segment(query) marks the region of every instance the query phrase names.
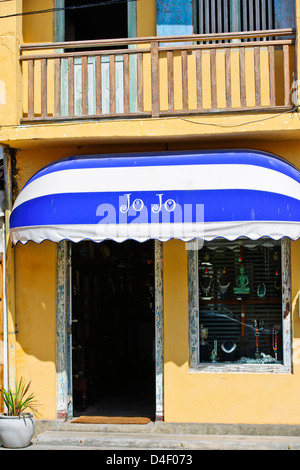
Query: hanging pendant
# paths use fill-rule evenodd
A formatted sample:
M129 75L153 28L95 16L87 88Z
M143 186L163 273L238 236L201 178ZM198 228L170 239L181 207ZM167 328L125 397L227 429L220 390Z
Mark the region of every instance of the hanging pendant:
M263 298L265 297L266 293L266 287L265 283L262 282L261 284L260 282L257 288L257 293L258 297Z

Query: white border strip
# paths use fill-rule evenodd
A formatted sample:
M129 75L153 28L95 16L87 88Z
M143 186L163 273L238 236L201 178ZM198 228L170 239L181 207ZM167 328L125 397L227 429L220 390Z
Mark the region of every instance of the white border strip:
M156 239L162 241L166 241L173 238L188 241L198 238L209 241L219 237L230 240L234 240L240 237L246 237L254 240L263 237L268 237L277 240L283 237L287 237L293 240L300 238L300 224L297 222L276 222L260 221L232 222L227 222L200 223L156 224L123 224L125 225L111 224L104 225L99 224L95 225L91 224L85 225L65 225L38 227L24 227L11 229L11 239L13 244L20 242L24 244L30 240L39 243L45 240L49 240L54 242L58 242L66 239L75 242L89 239L98 242L108 239L114 240L118 242L122 242L128 239L136 240L141 242L151 239Z
M280 172L263 167L241 164L218 164L200 165L160 166L136 167L98 168L63 170L48 174L34 180L22 189L14 205L14 209L24 202L46 195L55 194L90 192L112 192L188 190L245 189L277 193L292 197L300 200L300 184L292 178Z

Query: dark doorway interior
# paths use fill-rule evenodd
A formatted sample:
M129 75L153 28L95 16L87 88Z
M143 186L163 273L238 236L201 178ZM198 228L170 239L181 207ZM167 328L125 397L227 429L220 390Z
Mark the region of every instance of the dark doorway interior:
M73 280L72 313L73 398L74 416L83 414L113 416L146 416L151 418L155 417L155 369L154 355L155 333L154 290L154 241L140 243L132 241L121 243L108 241L103 243L83 242L72 245L72 266Z
M95 0L65 0L65 41L72 41L92 40L103 39L124 38L128 37L127 8L127 1L116 2L104 1L98 6L88 6L92 4L95 5ZM74 7L81 7L79 8L72 8Z

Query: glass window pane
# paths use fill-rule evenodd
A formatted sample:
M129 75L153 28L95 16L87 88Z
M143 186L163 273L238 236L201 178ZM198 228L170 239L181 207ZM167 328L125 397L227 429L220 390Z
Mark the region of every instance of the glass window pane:
M266 239L257 241L241 240L232 242L224 241L207 242L198 252L199 286L199 323L200 345L200 362L270 363L282 363L282 315L281 282L281 243Z

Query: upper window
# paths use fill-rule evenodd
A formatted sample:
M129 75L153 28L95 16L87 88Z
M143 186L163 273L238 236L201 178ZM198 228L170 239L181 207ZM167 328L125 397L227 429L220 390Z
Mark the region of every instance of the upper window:
M283 312L283 294L287 276L285 264L282 260L288 256L287 249L282 246L282 242L265 239L256 241L242 239L234 241L222 240L207 242L198 250L190 252L190 280L191 366L205 367L218 365L244 366L246 371L248 366L289 366L289 355L286 347L290 329L290 316Z
M127 2L119 2L103 1L98 4L93 0L65 0L65 41L77 41L90 40L105 39L124 38L128 37L127 12Z
M220 33L244 31L257 31L295 27L295 0L201 0L196 0L195 4L197 12L196 28L196 32L200 34Z

